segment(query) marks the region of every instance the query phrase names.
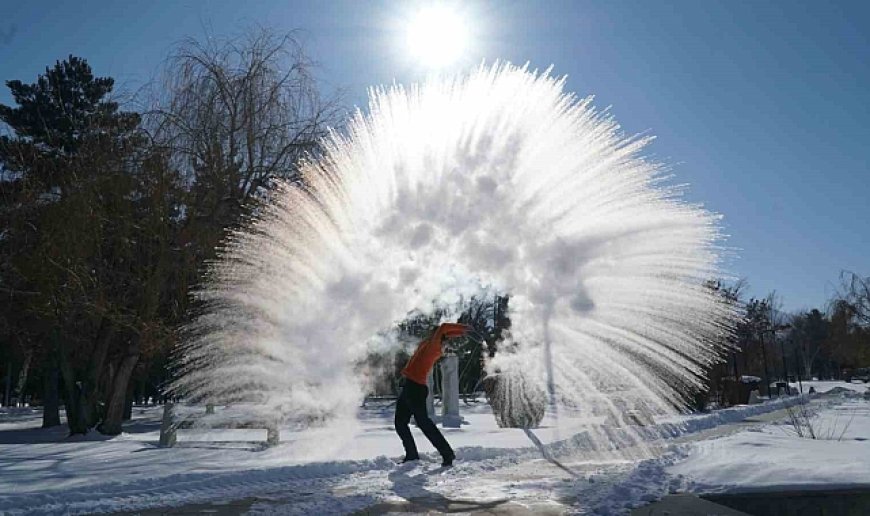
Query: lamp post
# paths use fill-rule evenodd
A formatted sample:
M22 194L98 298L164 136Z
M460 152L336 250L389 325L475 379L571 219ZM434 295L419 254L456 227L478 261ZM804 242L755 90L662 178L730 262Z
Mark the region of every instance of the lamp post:
M785 382L788 383L787 363L784 348L784 342L780 340L781 354L783 365L783 373ZM776 337L774 332L774 334L774 341Z
M764 375L764 379L767 393L767 397L770 398L771 396L769 377L768 371L765 345L764 338L764 333L768 330L762 330L759 334L761 338L761 348L763 361Z
M784 348L784 342L780 340L781 351L781 355L783 366L783 376L787 387L787 391L789 390L788 383L788 376L787 363ZM790 328L791 328L791 324L782 324L780 325L776 325L772 328L763 331L770 332L775 343L776 337L776 332ZM770 388L768 382L768 396L770 396ZM765 374L767 374L766 365L766 357L765 360ZM762 349L764 349L763 342L762 344Z
M799 386L799 390L800 394L803 394L802 385L802 373L803 369L800 349L797 345L795 349L796 373L797 375Z

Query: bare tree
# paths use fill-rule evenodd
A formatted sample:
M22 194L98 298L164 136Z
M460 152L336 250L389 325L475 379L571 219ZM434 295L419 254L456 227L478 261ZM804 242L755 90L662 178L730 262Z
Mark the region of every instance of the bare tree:
M297 174L297 162L306 153L316 152L321 139L340 115L340 106L336 97L323 97L319 91L312 73L314 66L294 33L279 35L267 29L256 29L236 38L222 39L209 37L204 41L185 39L168 60L162 81L162 95L150 112L149 118L157 140L171 150L175 166L184 172L202 201L216 211L225 210L237 215L238 207L263 194L275 178L294 179Z
M153 85L159 93L151 96L151 105L146 111L146 125L153 138L169 158L172 168L180 174L187 191L182 226L176 246L183 254L183 266L173 279L182 312L189 310L187 293L198 280L203 261L213 258L228 229L235 228L266 194L278 179L294 181L299 179L298 162L305 155L318 153L323 138L340 117L341 109L337 96L322 96L312 72L315 66L294 32L280 35L270 30L258 28L232 38L207 37L203 40L187 39L182 42L167 60L163 75Z
M798 313L793 315L790 322L791 328L788 334L787 339L797 352L804 373L811 378L814 371L820 374L817 364L819 358L825 349L824 345L828 335L830 323L826 315L817 309Z
M858 323L866 326L870 325L870 276L866 277L862 277L857 274L852 272L845 271L841 273L841 290L839 298L848 303Z

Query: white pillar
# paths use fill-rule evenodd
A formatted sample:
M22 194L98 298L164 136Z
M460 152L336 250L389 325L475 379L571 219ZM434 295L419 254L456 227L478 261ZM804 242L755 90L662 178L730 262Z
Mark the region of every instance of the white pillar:
M427 378L428 395L427 396L426 403L427 413L430 418L435 418L434 400L434 396L433 392L434 390L433 371L434 369L429 371Z
M277 446L280 442L280 433L278 427L277 421L271 421L266 424L267 434L267 446Z
M160 447L173 447L176 442L176 428L173 423L173 417L174 407L172 402L167 401L164 405L163 415L159 439L159 443Z
M459 428L461 424L461 418L459 412L459 369L458 358L454 353L449 353L444 356L441 363L442 391L442 427Z

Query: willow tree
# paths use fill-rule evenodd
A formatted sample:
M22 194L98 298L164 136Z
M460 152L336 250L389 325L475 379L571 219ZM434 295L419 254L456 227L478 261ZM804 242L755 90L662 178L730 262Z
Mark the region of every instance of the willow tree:
M170 56L161 79L155 83L157 93L149 112L149 126L155 138L171 158L173 167L180 171L188 188L182 247L186 253L189 274L179 282L179 289L186 290L197 278L197 271L202 261L212 257L227 228L234 227L256 202L267 194L276 179L296 180L298 175L297 161L307 153L317 153L320 140L338 118L340 110L336 97L322 96L312 73L314 65L294 34L279 35L269 30L257 29L235 38L188 39L182 42Z
M848 303L857 321L865 327L870 326L870 276L863 277L853 272L844 271L841 275L841 280L842 288L839 297Z

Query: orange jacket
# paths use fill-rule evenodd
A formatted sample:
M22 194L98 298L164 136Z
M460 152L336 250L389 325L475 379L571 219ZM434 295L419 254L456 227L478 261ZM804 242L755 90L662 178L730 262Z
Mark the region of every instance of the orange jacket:
M401 373L405 377L419 384L426 385L429 372L435 363L442 356L442 349L441 342L443 336L452 337L456 337L464 335L468 329L467 325L455 323L444 323L437 328L431 337L422 341L409 361Z

